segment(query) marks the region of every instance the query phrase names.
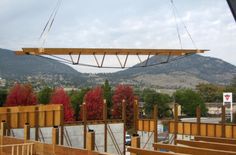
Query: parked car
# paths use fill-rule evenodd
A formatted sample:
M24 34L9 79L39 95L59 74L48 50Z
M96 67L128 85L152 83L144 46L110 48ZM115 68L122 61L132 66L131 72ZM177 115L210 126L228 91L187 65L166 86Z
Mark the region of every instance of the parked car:
M130 147L131 143L131 136L127 134L126 133L125 144L125 145L129 145Z

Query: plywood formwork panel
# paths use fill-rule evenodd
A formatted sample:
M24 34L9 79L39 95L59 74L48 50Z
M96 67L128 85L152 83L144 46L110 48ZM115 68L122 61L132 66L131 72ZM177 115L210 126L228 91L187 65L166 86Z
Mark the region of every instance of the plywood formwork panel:
M185 122L184 125L184 134L189 135L191 134L191 127L190 123Z
M200 124L200 135L202 136L206 136L207 134L207 125L205 124Z
M179 134L183 134L184 132L184 123L180 122L178 124L178 132Z
M169 122L169 133L174 133L174 122Z
M215 125L213 124L207 124L207 136L214 137L215 135Z
M196 123L192 123L191 126L191 131L192 135L197 135L197 124Z
M236 126L234 124L233 129L233 138L236 138Z
M216 124L215 131L216 129L216 133L215 137L222 137L222 125L218 124Z
M0 122L5 121L7 122L8 120L8 115L7 117L8 109L6 108L0 107ZM0 127L1 129L1 125Z
M226 138L232 138L233 134L232 136L232 130L233 132L232 127L231 125L226 125L225 128L225 134Z

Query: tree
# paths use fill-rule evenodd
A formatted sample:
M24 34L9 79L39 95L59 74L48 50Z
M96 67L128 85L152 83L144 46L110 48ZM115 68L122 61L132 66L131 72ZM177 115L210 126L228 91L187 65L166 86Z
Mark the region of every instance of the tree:
M132 87L131 87L128 85L117 85L115 89L114 94L112 98L113 104L113 110L112 114L114 118L121 118L122 112L122 100L125 100L126 104L126 112L127 124L126 124L128 128L130 128L132 124L133 120L133 111L134 95Z
M236 76L234 76L230 83L231 88L232 87L236 87Z
M5 104L7 96L7 90L3 89L0 89L0 107Z
M222 86L218 86L213 84L198 84L196 87L196 89L198 92L202 97L205 102L222 102L222 96L224 88Z
M102 116L103 112L103 91L101 87L97 87L87 92L84 98L84 100L86 104L87 112L87 119L92 120L97 120L102 119L103 115Z
M49 87L47 86L43 88L38 94L38 100L40 104L46 104L50 103L50 98L53 90Z
M17 83L11 88L9 94L8 94L5 106L16 106L23 105L21 106L31 105L35 105L37 102L36 96L31 85L29 84L19 84Z
M73 121L73 111L70 105L70 100L69 95L65 92L63 88L56 88L53 92L51 96L51 98L50 103L55 104L62 104L64 109L64 121L66 122Z
M144 106L145 112L149 117L151 114L151 113L153 110L154 105L157 105L158 107L158 117L160 118L171 115L170 114L170 110L169 103L172 102L172 98L167 94L162 94L150 89L144 89L143 94L143 98L145 103Z
M85 94L90 90L87 88L82 88L81 90L77 91L73 91L70 96L71 96L71 104L74 111L74 116L75 120L79 120L80 106L82 105Z
M232 92L233 96L233 102L235 102L236 100L236 75L231 81L230 85L228 87L227 85L224 91L225 92ZM221 95L222 97L222 94Z
M179 89L181 90L177 90L174 95L175 99L176 102L182 106L182 112L186 114L188 116L195 116L196 112L196 107L200 105L201 113L204 117L207 113L207 109L204 102L199 93L196 92L190 89Z
M111 87L108 81L109 80L105 80L105 82L103 86L102 85L103 93L103 97L106 101L107 105L107 107L108 110L109 112L112 107L112 92Z

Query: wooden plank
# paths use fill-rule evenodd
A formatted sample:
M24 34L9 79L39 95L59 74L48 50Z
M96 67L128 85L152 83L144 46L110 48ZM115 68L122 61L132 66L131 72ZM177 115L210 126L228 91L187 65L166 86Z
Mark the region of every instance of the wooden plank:
M153 146L154 147L159 149L163 149L177 153L183 153L195 155L236 155L236 152L228 151L217 150L211 149L200 148L187 146L179 146L175 145L163 144L154 143Z
M206 136L207 134L207 126L204 122L204 124L200 124L200 135L202 136Z
M200 130L201 116L201 111L200 106L197 106L196 111L197 123L196 121L197 125L197 133L195 134L200 135Z
M191 131L191 126L189 122L185 122L184 125L184 134L189 135L190 135Z
M108 145L107 140L107 104L105 99L103 102L103 114L104 128L104 152L107 152L107 143Z
M225 125L225 137L228 138L232 138L233 134L232 136L232 125Z
M162 152L150 150L140 149L141 148L128 147L127 150L128 152L135 153L138 155L187 155L185 154L174 153L168 152Z
M153 122L152 120L153 124L154 128L153 126L154 137L154 143L157 143L158 141L158 127L157 129L158 123L158 108L156 104L154 107L153 118Z
M174 129L175 123L172 121L170 121L169 124L169 133L173 134L174 133Z
M202 141L213 142L222 143L231 144L235 144L236 146L236 139L222 138L207 137L197 136L196 136L193 138L197 141Z
M8 108L4 107L0 107L0 122L5 121L8 123L7 120L7 116Z
M174 144L176 144L176 142L175 142L177 138L178 130L178 104L175 103L174 106L174 123L175 121L174 128Z
M103 54L110 55L157 55L170 55L168 54L175 55L182 55L196 53L203 53L209 50L201 49L154 49L130 49L112 48L22 48L22 51L16 51L16 54L19 55L29 54L34 55L66 55L70 54L75 55L81 54L79 55L105 55Z
M178 145L179 144L195 147L202 148L211 149L220 150L229 151L236 152L236 145L232 144L214 143L216 142L206 142L194 141L178 140L177 141Z
M225 105L222 105L221 110L222 108L221 118L222 132L222 137L225 137L225 124L226 120L225 115L226 114L225 111Z
M233 125L233 138L236 138L236 125Z
M138 120L138 129L139 131L143 131L143 121L142 120Z
M220 124L216 124L216 137L222 137L222 125Z
M149 132L150 130L150 120L144 120L143 123L144 123L144 127L143 131Z
M178 122L178 134L183 134L184 132L184 123L182 122Z
M191 131L192 135L195 135L193 136L198 135L200 132L200 123L199 126L199 133L198 132L198 124L196 123L191 123L192 127L191 126Z
M207 126L207 135L211 137L215 137L215 125L213 124L207 124L208 128Z

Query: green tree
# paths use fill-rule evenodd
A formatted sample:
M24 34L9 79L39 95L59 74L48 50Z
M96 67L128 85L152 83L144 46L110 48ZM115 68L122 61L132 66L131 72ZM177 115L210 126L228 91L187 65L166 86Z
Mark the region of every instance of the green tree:
M213 84L199 84L196 86L196 90L198 91L202 98L203 98L204 102L222 102L222 94L224 90L224 87L215 85Z
M236 77L235 75L231 81L230 86L232 87L236 87Z
M40 104L49 104L51 95L53 91L52 88L51 88L47 86L43 88L38 94L38 100Z
M112 107L112 90L108 80L105 80L105 82L103 86L102 84L103 94L103 98L107 100L106 101L108 110L109 112L110 110ZM107 114L111 115L109 113Z
M180 104L182 107L182 112L188 116L195 116L196 114L196 107L200 105L201 113L204 117L207 113L207 109L203 100L199 93L194 91L190 89L179 89L181 90L177 90L174 95L176 103Z
M89 88L82 88L82 89L78 91L74 91L70 93L71 101L71 105L74 111L74 114L75 120L79 120L80 112L80 106L82 105L85 94L89 91Z
M7 90L3 89L0 89L0 108L4 103L5 105L5 103L7 96Z
M158 107L158 113L159 118L166 117L164 116L169 116L170 112L169 114L170 110L169 103L172 102L172 98L167 94L157 93L156 91L149 89L144 89L143 94L143 96L142 94L145 104L144 103L145 114L146 112L147 116L150 116L153 110L154 105L157 105Z
M235 102L236 100L236 75L231 81L230 85L226 86L226 89L225 87L224 92L232 92L233 96L233 102ZM221 96L222 98L222 93Z

